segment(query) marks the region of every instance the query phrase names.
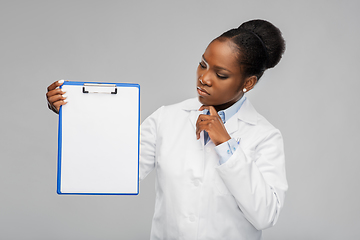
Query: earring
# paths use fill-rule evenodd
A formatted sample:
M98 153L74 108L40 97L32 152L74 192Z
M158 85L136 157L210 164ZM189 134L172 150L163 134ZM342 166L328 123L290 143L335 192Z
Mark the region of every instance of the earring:
M247 90L245 87L243 90L244 94Z

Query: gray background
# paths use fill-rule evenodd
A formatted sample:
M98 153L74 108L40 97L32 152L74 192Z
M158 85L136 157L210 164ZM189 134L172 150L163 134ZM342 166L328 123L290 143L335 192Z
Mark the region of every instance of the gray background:
M278 1L119 1L0 1L0 67L0 100L1 106L0 131L0 239L148 239L154 205L154 172L142 182L139 196L61 196L56 194L57 152L57 115L47 110L45 98L46 87L56 79L68 79L90 81L133 82L141 84L141 120L160 106L174 103L196 96L195 73L198 62L208 43L223 32L250 19L260 18L269 20L281 29L287 42L287 50L281 62L275 69L267 71L260 84L247 95L259 112L283 132L286 148L288 181L290 186L283 211L276 226L264 232L264 239L337 239L359 239L359 159L356 148L359 143L359 105L360 27L359 1L285 1Z

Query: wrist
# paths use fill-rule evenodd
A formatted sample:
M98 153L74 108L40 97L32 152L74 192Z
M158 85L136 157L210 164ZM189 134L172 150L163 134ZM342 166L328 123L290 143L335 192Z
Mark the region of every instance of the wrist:
M221 144L230 140L231 138L229 135L228 136L224 138L219 141L214 142L215 145L217 146Z

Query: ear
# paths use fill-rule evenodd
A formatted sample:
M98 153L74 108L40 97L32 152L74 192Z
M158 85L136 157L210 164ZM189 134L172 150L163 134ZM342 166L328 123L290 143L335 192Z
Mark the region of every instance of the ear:
M257 77L255 76L251 76L245 79L244 87L246 90L247 93L249 91L256 85L257 81Z

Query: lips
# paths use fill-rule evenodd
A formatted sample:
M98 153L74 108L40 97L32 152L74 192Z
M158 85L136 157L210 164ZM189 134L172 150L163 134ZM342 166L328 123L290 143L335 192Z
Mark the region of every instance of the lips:
M197 92L198 90L199 95L205 96L210 95L206 90L200 87L197 87Z

